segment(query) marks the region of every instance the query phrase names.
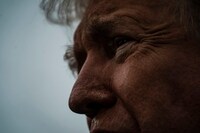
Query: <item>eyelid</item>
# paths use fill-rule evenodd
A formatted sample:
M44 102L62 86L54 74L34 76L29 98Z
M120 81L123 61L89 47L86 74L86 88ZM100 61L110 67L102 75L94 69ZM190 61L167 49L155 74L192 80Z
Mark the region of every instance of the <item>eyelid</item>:
M123 42L121 43L126 43L132 41L138 41L133 37L132 37L125 35L119 35L112 38L112 39L114 43L116 42L125 41Z
M107 54L108 57L111 58L115 57L116 55L117 49L121 48L126 45L128 44L129 45L136 44L137 40L136 40L132 37L125 35L119 34L115 36L114 36L111 38L109 40L107 44L106 46L105 44L105 50Z

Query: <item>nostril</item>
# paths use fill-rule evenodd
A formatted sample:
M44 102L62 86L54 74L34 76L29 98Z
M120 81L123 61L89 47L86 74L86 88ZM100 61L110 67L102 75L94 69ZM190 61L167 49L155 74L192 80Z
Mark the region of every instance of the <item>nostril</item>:
M88 111L89 112L85 112L86 116L90 118L92 118L96 116L96 115L99 111L99 109L100 111L102 107L101 106L101 105L97 103L91 102L90 104L89 102L86 106L86 107Z
M102 108L104 107L97 101L93 101L92 99L82 98L84 99L79 99L71 97L70 96L69 102L69 106L71 110L77 113L84 114L96 114L96 112Z
M97 103L89 103L86 105L86 109L87 108L90 110L99 110L101 107L101 105Z

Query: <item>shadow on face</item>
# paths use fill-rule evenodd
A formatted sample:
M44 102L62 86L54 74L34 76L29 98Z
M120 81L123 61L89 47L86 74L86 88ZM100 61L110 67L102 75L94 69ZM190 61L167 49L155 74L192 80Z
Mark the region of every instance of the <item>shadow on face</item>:
M74 52L78 67L78 78L73 88L69 101L69 106L74 112L84 114L87 116L89 128L91 133L104 133L108 132L123 133L177 133L181 132L185 133L200 132L200 68L200 48L196 41L186 36L183 26L174 19L173 8L172 2L168 0L161 1L157 0L150 2L146 0L139 1L133 0L113 0L109 1L103 0L91 0L86 10L84 17L76 31L74 39Z

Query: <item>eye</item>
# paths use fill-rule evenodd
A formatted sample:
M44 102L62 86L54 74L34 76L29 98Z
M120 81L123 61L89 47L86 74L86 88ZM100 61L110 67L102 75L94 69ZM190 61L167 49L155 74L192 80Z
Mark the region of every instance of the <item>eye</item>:
M115 57L116 51L119 47L127 44L135 40L131 38L126 36L118 36L113 38L112 38L106 49L107 52L109 57L112 58L114 55Z
M130 41L131 41L131 38L127 37L122 37L124 36L121 37L117 37L113 38L112 44L110 44L117 48L124 44L125 44Z

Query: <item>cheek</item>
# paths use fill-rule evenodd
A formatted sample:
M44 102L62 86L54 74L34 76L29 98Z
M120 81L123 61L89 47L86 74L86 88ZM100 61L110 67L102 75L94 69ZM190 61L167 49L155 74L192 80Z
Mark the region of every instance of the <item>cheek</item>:
M197 70L194 65L196 63L187 63L186 58L182 59L182 56L174 56L178 54L169 53L169 54L162 57L154 58L147 57L140 60L130 60L118 67L114 75L113 82L116 93L130 113L136 118L141 127L145 127L146 131L151 129L160 132L169 130L165 128L176 128L181 125L189 126L193 118L187 114L197 114L194 110L194 104L199 104L198 100L195 101L200 93L197 90L197 96L191 97L196 87L198 89L200 86L198 81L194 81L194 79L198 79L200 73L193 70ZM186 102L191 100L191 103ZM192 61L192 58L189 60Z
M142 61L137 60L127 61L128 63L121 65L116 71L114 77L114 84L119 95L125 95L125 98L128 94L129 98L131 98L138 97L146 99L145 98L151 95L155 96L159 94L160 95L165 95L168 90L168 88L171 88L173 84L169 82L171 82L168 75L170 71L170 67L169 69L162 61L154 61L154 60L147 57L146 60L142 60Z
M170 101L174 99L171 94L173 93L171 89L172 87L174 89L173 84L169 83L170 82L167 77L164 68L158 67L160 66L153 67L152 68L150 63L143 65L126 65L119 70L115 77L117 77L114 82L116 90L116 92L119 96L126 104L128 100L129 105L126 105L130 108L131 108L139 110L145 110L146 112L145 113L149 112L150 113L151 112L146 110L151 110L150 106L160 106L159 104L172 102Z
M116 70L114 76L114 83L116 90L120 97L122 97L130 99L130 101L134 101L137 102L133 104L141 104L143 101L149 104L151 102L156 102L156 104L163 102L167 103L168 102L169 103L176 100L179 95L183 91L180 86L180 82L186 82L181 80L181 73L180 71L183 65L184 64L178 63L177 62L176 56L175 56L177 52L176 51L172 52L167 52L173 50L166 50L164 51L159 51L161 52L156 54L150 53L149 52L148 56L142 56L138 58L129 58L125 63L120 65Z
M139 61L130 63L129 64L125 64L118 68L118 70L114 77L118 77L114 81L116 92L120 99L123 101L124 105L134 117L136 117L140 124L145 126L150 125L149 123L159 122L161 118L167 122L169 111L174 108L173 104L179 97L179 93L174 90L177 90L175 84L169 79L168 74L171 70L165 65L161 65L164 63L157 61L149 60L144 63L144 59L143 62Z

